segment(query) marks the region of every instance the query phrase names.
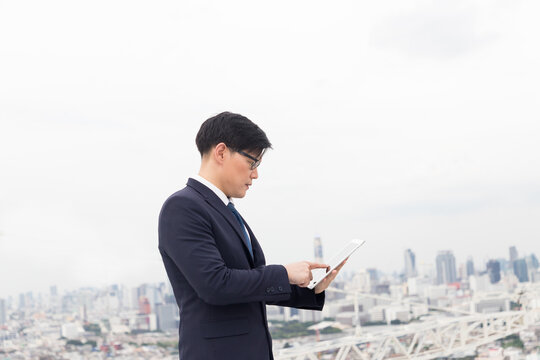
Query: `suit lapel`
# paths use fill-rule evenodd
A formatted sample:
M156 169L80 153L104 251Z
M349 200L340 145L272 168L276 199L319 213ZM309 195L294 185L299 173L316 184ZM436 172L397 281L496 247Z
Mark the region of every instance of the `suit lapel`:
M240 224L231 211L227 207L219 197L210 189L196 180L189 178L187 184L189 186L193 188L202 195L204 199L226 219L235 231L239 238L241 242L247 257L251 265L253 266L254 262L250 254L244 239L245 236ZM252 239L252 248L255 242ZM253 247L254 253L255 257L255 249ZM246 228L248 228L246 224Z

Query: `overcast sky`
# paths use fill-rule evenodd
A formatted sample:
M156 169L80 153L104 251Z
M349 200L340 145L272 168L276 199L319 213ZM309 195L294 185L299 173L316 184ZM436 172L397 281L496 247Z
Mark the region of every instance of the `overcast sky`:
M255 232L264 249L268 263L284 263L313 258L313 236L321 235L325 254L330 256L352 237L368 240L347 265L348 271L373 266L385 271L402 271L404 250L411 247L420 263L433 263L438 250L453 250L459 264L472 255L478 268L491 257L508 257L508 247L516 244L520 256L540 251L540 46L539 2L531 0L351 1L275 1L262 4L254 1L0 1L0 297L28 291L44 291L55 283L61 291L80 286L164 281L166 277L157 248L157 217L163 201L198 171L199 157L193 140L203 120L224 110L243 113L265 130L274 146L259 168L259 178L237 206Z

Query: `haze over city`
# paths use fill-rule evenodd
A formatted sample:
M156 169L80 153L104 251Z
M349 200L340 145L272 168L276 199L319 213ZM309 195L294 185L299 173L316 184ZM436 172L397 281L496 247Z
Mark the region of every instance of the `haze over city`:
M0 297L28 291L47 291L51 284L61 289L117 283L137 284L164 281L166 277L157 248L157 216L165 198L185 185L186 178L198 171L199 159L194 139L201 122L224 109L244 114L265 130L274 148L266 154L259 169L259 178L236 206L250 224L264 249L268 263L284 263L313 258L313 237L320 234L327 257L353 237L368 241L346 266L350 269L375 268L390 272L403 270L403 250L413 248L418 263L434 263L438 250L453 250L458 264L473 256L478 268L491 258L508 257L508 247L515 245L522 255L540 252L540 176L539 115L540 51L536 40L540 25L536 19L540 4L530 1L413 1L405 3L395 0L374 3L276 2L264 7L247 2L97 2L78 4L67 1L0 2Z

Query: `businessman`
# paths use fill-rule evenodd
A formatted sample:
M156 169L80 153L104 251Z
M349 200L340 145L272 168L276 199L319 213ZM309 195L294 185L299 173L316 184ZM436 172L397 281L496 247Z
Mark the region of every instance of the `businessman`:
M180 310L179 345L179 356L181 360L273 360L271 336L268 329L265 304L270 304L316 310L321 310L324 304L324 291L336 276L341 267L335 270L312 290L308 289L312 269L328 267L327 265L305 261L284 265L267 265L260 244L246 221L234 206L233 198L243 198L258 176L257 169L265 152L271 145L264 131L247 118L238 114L224 112L204 121L196 137L196 144L201 156L201 166L198 174L188 179L186 187L170 196L164 203L159 218L159 249Z

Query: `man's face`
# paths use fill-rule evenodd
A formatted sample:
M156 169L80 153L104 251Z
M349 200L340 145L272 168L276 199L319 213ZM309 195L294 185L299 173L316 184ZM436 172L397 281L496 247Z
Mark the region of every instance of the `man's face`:
M258 178L257 168L251 169L252 160L245 156L237 152L227 149L229 151L229 155L224 167L224 182L225 194L230 197L237 198L243 198L246 194L247 191L252 184L253 180ZM245 152L254 158L258 158L251 152Z

